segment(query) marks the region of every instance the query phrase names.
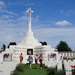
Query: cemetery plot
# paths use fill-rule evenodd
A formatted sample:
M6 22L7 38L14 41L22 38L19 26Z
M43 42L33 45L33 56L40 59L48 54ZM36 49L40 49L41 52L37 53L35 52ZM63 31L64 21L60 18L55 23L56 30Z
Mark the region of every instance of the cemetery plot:
M12 54L6 53L3 55L3 61L12 61Z

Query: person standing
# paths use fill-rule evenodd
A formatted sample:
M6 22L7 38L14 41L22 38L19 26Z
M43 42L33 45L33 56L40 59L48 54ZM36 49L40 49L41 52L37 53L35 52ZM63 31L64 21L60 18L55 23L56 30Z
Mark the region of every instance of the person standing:
M62 62L63 64L64 61L62 56L61 55L60 59Z
M38 55L36 53L35 60L35 64L36 64L35 68L37 68L38 60Z
M5 43L4 45L3 43L2 50L3 51L5 51L6 47Z
M30 54L28 58L30 68L32 68L31 65L32 67L33 58L31 54Z
M20 58L20 62L22 65L23 57L22 52L19 57Z
M43 58L42 54L41 53L39 57L38 57L40 64L40 69L42 69L43 63L42 64Z

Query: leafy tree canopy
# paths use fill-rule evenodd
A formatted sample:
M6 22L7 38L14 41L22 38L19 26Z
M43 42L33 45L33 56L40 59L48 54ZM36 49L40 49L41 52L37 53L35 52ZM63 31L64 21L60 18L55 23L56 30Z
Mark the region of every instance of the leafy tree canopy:
M10 42L8 46L8 49L10 45L16 45L16 42Z
M39 42L43 45L47 45L47 42Z
M56 47L57 51L73 51L71 49L65 41L60 41L58 45Z

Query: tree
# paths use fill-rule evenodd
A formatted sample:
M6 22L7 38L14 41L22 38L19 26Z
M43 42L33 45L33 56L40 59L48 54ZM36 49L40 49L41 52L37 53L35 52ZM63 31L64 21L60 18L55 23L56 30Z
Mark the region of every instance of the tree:
M73 51L71 49L65 41L60 41L58 45L56 47L57 51Z
M10 42L8 46L8 49L10 45L16 45L16 42Z
M39 42L43 45L47 45L47 42Z

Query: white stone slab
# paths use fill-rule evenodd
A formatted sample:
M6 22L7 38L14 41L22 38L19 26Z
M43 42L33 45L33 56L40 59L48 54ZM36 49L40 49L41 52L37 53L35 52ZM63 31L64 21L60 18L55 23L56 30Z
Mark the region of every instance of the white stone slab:
M14 70L17 65L19 63L14 61L10 62L12 61L6 61L8 62L3 62L3 64L0 63L0 75L10 75L11 71L15 71Z
M57 70L62 70L62 62L63 61L59 60L57 66Z

